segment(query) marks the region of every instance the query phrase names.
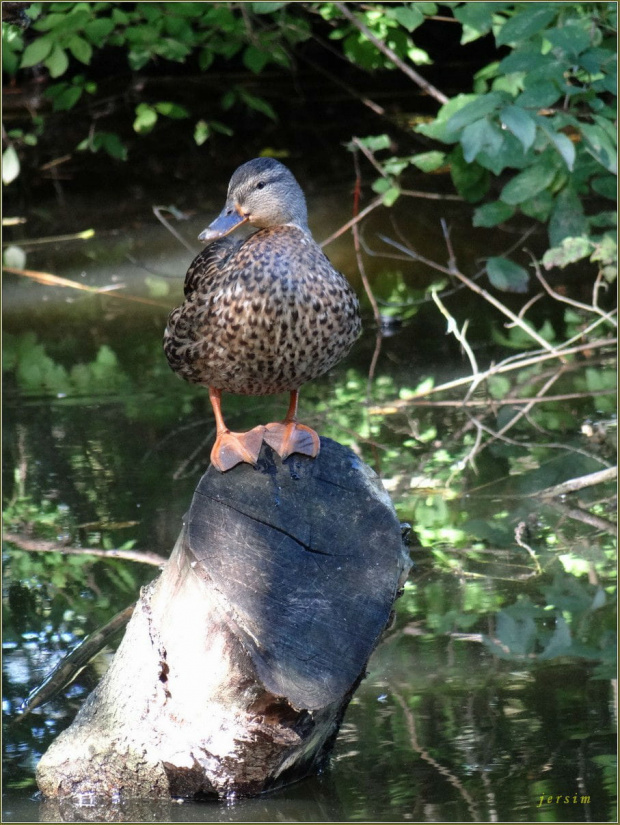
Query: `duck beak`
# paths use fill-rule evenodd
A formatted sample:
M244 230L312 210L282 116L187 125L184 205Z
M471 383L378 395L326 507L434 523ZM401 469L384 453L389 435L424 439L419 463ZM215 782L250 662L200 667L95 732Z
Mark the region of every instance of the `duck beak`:
M240 208L237 204L232 208L227 205L216 219L204 230L198 235L198 240L205 242L209 242L223 237L229 234L237 228L248 221L249 217L241 213Z

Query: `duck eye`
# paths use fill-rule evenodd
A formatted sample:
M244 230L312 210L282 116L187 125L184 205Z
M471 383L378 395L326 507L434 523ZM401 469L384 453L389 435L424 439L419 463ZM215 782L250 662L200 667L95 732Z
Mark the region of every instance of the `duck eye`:
M256 185L255 189L261 190L266 186L265 182L261 181L259 181Z

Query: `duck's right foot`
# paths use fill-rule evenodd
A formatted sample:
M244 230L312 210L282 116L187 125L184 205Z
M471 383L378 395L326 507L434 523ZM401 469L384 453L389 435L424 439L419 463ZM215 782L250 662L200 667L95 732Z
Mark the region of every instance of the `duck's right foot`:
M261 448L265 428L260 425L247 432L239 433L228 431L221 432L217 437L211 452L211 462L216 469L222 473L231 469L240 463L248 463L256 466Z

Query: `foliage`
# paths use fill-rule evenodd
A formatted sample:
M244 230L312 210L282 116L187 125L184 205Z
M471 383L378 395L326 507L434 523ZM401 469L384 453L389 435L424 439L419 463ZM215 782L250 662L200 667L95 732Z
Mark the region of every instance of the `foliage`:
M519 213L547 225L549 249L543 261L547 269L589 258L609 281L614 280L617 257L615 238L617 215L609 207L592 215L586 212L590 201L605 199L615 202L617 170L616 111L616 5L608 3L523 3L464 3L448 3L463 28L462 44L468 43L492 33L498 48L509 48L507 55L477 72L472 93L458 95L443 105L432 122L417 126L416 131L436 141L455 146L448 152L425 152L401 158L390 156L378 161L382 172L373 189L383 194L386 205L392 205L400 191L399 176L409 164L430 172L448 164L456 190L469 202L488 201L474 210L473 226L494 227ZM500 256L487 261L487 274L493 286L503 291L526 292L530 276L524 268ZM377 151L390 151L387 135L360 140L374 158ZM497 200L487 200L499 184L501 188Z
M372 186L389 207L402 195L403 177L411 167L430 172L448 166L456 191L474 205L473 226L491 228L520 214L547 226L549 248L542 261L547 269L589 259L608 282L615 278L617 252L613 204L591 212L590 203L616 200L616 4L607 2L579 3L492 3L451 2L444 4L461 30L463 47L493 36L498 57L476 73L472 90L448 99L430 122L413 126L413 132L454 148L395 157L387 133L359 140L382 173ZM292 72L299 49L309 40L322 37L326 25L330 42L352 63L368 72L403 69L405 60L419 66L430 62L430 55L416 44L413 36L439 13L435 2L355 5L346 15L341 3L210 3L176 2L127 4L70 2L66 3L32 3L25 11L27 26L13 22L3 23L3 69L7 75L21 77L43 66L51 78L44 93L56 115L86 105L92 113L90 129L75 147L126 161L132 143L126 130L105 127L99 61L116 50L125 53L129 71L139 72L162 63L195 65L202 73L222 64L241 66L257 76L269 68ZM279 115L273 105L244 84L233 82L220 96L221 118L206 117L179 99L145 99L134 104L133 136L149 135L165 119L187 120L198 146L216 135L233 135L225 113L240 106L276 121ZM45 136L49 116L34 115L31 128L8 129L3 159L3 182L9 185L19 176L21 157ZM497 290L523 293L528 289L529 271L505 256L494 256L486 263L489 280Z
M99 57L122 49L126 55L128 69L134 73L161 62L185 63L192 58L200 71L206 72L216 60L237 61L256 75L272 64L283 68L290 65L289 49L310 36L309 22L285 10L286 3L251 3L241 9L230 3L177 2L125 4L102 2L32 3L26 10L28 29L22 30L22 24L3 22L3 71L10 76L24 76L29 70L45 67L51 80L44 92L54 114L72 110L80 104L89 106L93 113L91 129L75 148L95 152L102 150L116 160L127 160L128 142L115 130L102 130L99 109L104 105L105 95L97 69ZM149 134L161 118L192 119L192 112L175 100L143 100L135 104L133 130L137 135ZM5 184L13 181L19 173L19 154L41 137L43 118L39 116L33 119L33 130L26 134L22 128L9 130L3 160ZM271 105L263 98L242 87L233 86L222 94L220 103L223 113L238 104L274 120L277 116ZM194 140L199 145L215 133L232 135L230 127L218 120L197 117L193 126ZM266 28L258 19L271 21ZM260 28L260 38L255 31L257 24Z

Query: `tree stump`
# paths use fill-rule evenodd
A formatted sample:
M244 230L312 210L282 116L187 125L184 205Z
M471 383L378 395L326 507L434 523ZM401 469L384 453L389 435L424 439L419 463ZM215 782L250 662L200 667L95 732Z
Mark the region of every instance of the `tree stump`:
M293 455L283 462L264 444L257 468L243 464L222 475L211 466L199 482L174 551L158 579L143 589L126 634L105 677L85 702L71 726L56 739L37 765L37 781L44 797L152 798L253 795L314 772L324 763L347 706L385 626L410 566L396 513L377 476L351 450L324 438L317 459Z

